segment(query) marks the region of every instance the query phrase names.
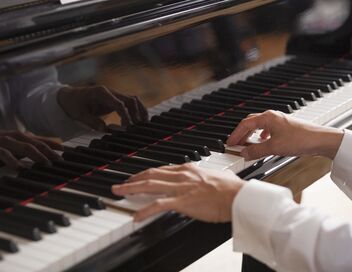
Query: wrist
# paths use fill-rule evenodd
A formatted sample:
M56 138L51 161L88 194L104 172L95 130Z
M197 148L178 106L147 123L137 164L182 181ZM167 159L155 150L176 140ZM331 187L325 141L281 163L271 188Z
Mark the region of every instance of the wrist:
M314 134L312 138L313 144L313 150L312 154L317 155L319 155L327 157L333 160L339 148L343 138L344 132L343 130L332 128L323 128L313 132L313 134Z

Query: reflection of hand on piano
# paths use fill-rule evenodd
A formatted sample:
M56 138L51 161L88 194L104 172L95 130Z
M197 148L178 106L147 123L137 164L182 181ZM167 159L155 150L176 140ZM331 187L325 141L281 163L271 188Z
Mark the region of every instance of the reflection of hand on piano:
M121 122L122 126L126 126L132 124L148 120L148 112L141 102L137 97L123 95L115 91L111 91L105 87L99 86L92 87L79 87L81 88L65 87L58 92L57 99L59 104L69 117L82 123L95 130L104 131L106 127L105 122L98 117L100 116L115 112L119 114L121 118Z
M276 111L267 111L263 113L251 114L245 119L241 121L229 138L227 142L228 145L244 144L256 129L263 129L260 136L264 140L262 143L250 145L241 151L241 155L247 159L256 159L270 155L292 156L307 155L322 155L333 159L337 151L342 139L343 132L337 129L319 126L307 123L291 118L280 112Z
M157 200L150 205L137 212L134 220L139 221L164 211L172 210L203 221L210 222L227 222L231 221L231 207L234 198L244 183L245 182L231 172L206 169L199 168L191 164L184 164L180 166L166 166L159 168L153 168L138 174L130 178L128 183L113 186L113 191L115 194L122 195L146 193L151 194L161 194L166 196Z
M50 160L57 160L62 158L54 152L53 149L58 150L62 150L61 145L47 139L32 135L22 133L18 131L0 131L0 160L4 163L9 167L13 169L17 169L24 168L23 163L16 158L19 157L28 157L34 161L45 163L49 163Z

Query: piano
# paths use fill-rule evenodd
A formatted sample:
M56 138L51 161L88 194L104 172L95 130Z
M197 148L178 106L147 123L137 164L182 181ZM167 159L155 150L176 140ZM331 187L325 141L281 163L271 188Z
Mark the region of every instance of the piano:
M166 213L139 224L133 223L133 211L140 208L146 200L115 197L110 190L111 185L123 183L130 175L152 167L189 162L204 167L234 172L244 179L255 178L280 183L298 193L329 170L330 161L315 157L301 158L272 156L255 161L246 162L239 154L240 147L228 147L225 143L228 136L236 125L249 114L269 110L279 110L298 118L318 124L345 128L351 125L352 96L351 15L331 30L313 33L298 29L298 23L314 5L311 1L239 0L148 0L119 1L109 0L70 1L42 0L1 0L0 8L0 82L45 69L56 71L62 84L73 86L101 85L131 95L138 95L149 108L150 120L122 130L112 125L107 133L91 132L65 139L62 161L55 161L51 167L33 163L29 169L14 173L2 168L0 182L0 272L50 271L179 271L231 237L231 224L207 224L172 212ZM290 167L295 171L289 175L300 178L298 183L289 182L284 175ZM112 115L105 121L115 123L118 117ZM311 173L306 180L299 168Z

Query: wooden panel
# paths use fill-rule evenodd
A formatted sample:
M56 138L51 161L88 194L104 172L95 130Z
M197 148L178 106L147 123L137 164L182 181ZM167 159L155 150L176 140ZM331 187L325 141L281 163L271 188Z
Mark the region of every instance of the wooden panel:
M297 198L299 198L299 193L314 182L329 172L331 168L332 162L330 159L324 157L318 156L304 156L291 163L287 166L281 169L265 179L265 181L279 185L287 187L291 189L294 195L298 195Z

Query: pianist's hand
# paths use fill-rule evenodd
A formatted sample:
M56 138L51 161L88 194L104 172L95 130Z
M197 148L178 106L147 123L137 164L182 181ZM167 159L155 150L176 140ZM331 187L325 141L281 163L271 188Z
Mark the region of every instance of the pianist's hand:
M306 123L290 117L281 112L275 111L267 111L263 113L253 114L249 115L246 119L242 120L230 136L227 142L228 145L243 145L246 141L256 129L263 129L261 136L264 141L258 144L253 144L245 148L241 154L246 160L256 159L270 155L292 156L307 155L319 155L326 156L332 159L334 158L342 140L343 135L343 131L337 129L314 125L309 123Z
M111 91L102 86L97 86L93 87L66 87L60 90L58 93L57 99L59 104L69 117L75 120L79 121L93 129L97 130L104 131L106 126L103 120L100 119L100 116L115 112L121 117L121 125L124 126L148 120L148 113L145 107L137 97L123 95L115 91Z
M28 157L34 161L39 162L46 164L52 160L56 160L61 159L59 155L52 150L62 150L62 146L54 142L44 138L30 134L26 134L18 131L0 131L0 161L12 169L17 170L25 167L18 158Z
M161 212L172 210L191 217L197 219L208 222L227 222L231 221L231 209L234 198L245 182L231 172L224 172L200 168L190 164L185 164L178 166L167 166L159 168L153 168L132 176L127 184L112 186L113 193L119 195L136 194L140 193L161 194L167 196L157 200L152 204L136 213L135 220L140 221L146 218Z

